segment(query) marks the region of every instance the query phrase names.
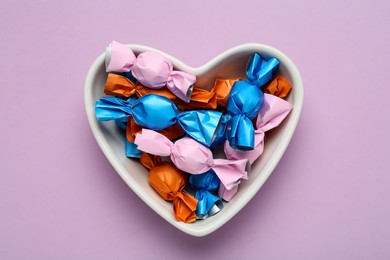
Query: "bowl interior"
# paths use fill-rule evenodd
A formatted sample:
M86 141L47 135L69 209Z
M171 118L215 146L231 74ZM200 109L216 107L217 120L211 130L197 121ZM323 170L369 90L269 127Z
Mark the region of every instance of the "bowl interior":
M279 73L286 77L292 84L293 88L287 99L293 106L293 110L280 126L266 133L265 147L264 152L258 160L253 164L248 181L243 181L239 187L239 191L229 203L225 203L222 211L214 216L205 220L200 220L191 224L187 224L176 221L173 214L172 204L161 199L148 183L148 172L137 160L126 158L125 153L125 135L123 131L115 126L114 122L107 122L99 123L96 119L94 109L95 102L103 96L103 91L107 76L104 64L104 54L100 55L91 66L85 82L85 102L88 119L93 133L99 145L110 162L117 172L133 191L146 203L162 217L177 228L191 235L198 236L203 236L215 231L235 215L253 197L270 175L282 156L293 134L299 118L303 101L303 87L299 72L296 67L288 57L279 51L269 46L258 44L246 44L231 49L218 56L208 63L198 68L191 68L175 58L163 52L146 46L136 45L128 45L136 54L150 50L158 52L170 59L176 69L192 73L197 76L196 86L201 88L210 89L216 77L224 78L241 77L246 78L245 73L246 64L251 54L257 52L267 59L272 56L279 59L280 65Z

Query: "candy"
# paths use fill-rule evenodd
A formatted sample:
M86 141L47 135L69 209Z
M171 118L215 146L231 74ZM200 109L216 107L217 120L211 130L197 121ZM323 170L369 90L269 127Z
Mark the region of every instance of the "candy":
M242 178L247 178L247 169L246 169L248 161L246 159L240 160L214 159L210 149L191 138L185 137L180 139L173 143L164 136L154 131L146 129L143 129L141 134L137 134L135 141L139 150L159 156L169 156L170 158L177 168L186 172L193 174L202 174L212 169L216 174L225 188L229 190L240 183Z
M139 98L148 94L154 94L166 97L174 103L179 105L180 108L185 110L196 109L216 109L218 105L221 109L225 109L229 93L232 87L233 83L239 80L239 78L227 79L217 79L214 84L213 88L209 91L199 88L194 87L192 94L190 98L190 102L184 102L177 97L165 87L158 89L154 89L148 88L137 82L136 83L130 80L125 76L112 73L108 73L107 80L104 89L104 93L107 95L123 97L129 97L135 95Z
M195 211L197 207L197 199L188 194L183 191L187 182L187 177L183 172L179 170L171 163L161 161L160 157L151 156L143 152L141 155L140 161L144 166L150 170L149 177L149 183L158 194L166 201L173 201L173 207L175 216L178 221L189 223L196 221L196 215Z
M228 98L227 111L231 118L227 124L226 133L226 137L230 144L234 149L244 151L254 149L254 128L251 120L257 115L262 105L264 95L260 88L270 80L278 68L279 62L276 58L271 58L267 61L262 58L259 54L256 53L251 56L248 62L246 72L248 79L235 82Z
M237 81L234 85L229 96L227 108L227 111L231 118L228 123L226 130L226 137L232 147L238 150L251 150L254 146L254 129L252 120L258 113L263 101L263 94L259 88L246 81Z
M106 50L106 70L108 74L104 89L104 93L115 97L103 97L95 103L96 117L98 121L114 120L120 128L125 129L126 153L128 157L139 158L141 163L150 170L149 183L164 200L173 201L175 219L189 224L197 219L206 219L221 211L224 205L221 200L230 201L238 191L241 181L248 179L249 168L263 152L265 132L278 126L291 111L292 105L284 100L291 90L291 84L281 75L274 78L279 66L279 61L272 57L265 59L258 53L251 55L247 63L246 72L247 79L233 78L217 78L210 90L196 87L194 75L174 70L172 63L159 53L150 51L141 53L137 56L127 46L114 41ZM221 143L227 159L215 159L212 150L219 153L218 147ZM163 161L160 156L169 157L168 161ZM190 191L194 197L183 191Z
M95 107L96 116L98 121L117 120L126 120L129 116L133 117L136 123L142 127L157 130L162 130L176 123L180 125L187 134L206 146L210 145L217 129L222 113L216 111L208 110L188 111L179 113L175 105L168 99L161 96L151 94L142 97L135 101L130 98L126 100L118 97L104 97L96 102Z
M220 198L212 194L211 191L217 190L220 185L220 181L213 170L209 170L208 172L202 174L194 175L189 176L189 183L192 187L196 189L195 198L198 199L198 205L196 211L197 219L205 219L209 217L214 215L222 210L223 204Z
M111 45L106 50L106 72L127 72L131 70L134 77L142 84L147 87L155 89L159 89L165 86L177 97L189 103L189 101L196 78L194 75L179 71L174 71L172 63L162 55L156 52L149 51L140 53L137 58L130 48L120 43L113 41Z
M165 87L158 89L154 89L148 88L139 83L135 83L123 76L112 73L108 73L107 80L104 89L104 93L107 95L125 97L129 97L135 95L139 98L148 94L154 94L158 95L163 96L171 100L172 102L177 103L179 99L174 95Z
M264 140L265 132L278 126L284 119L288 115L292 108L292 105L286 101L280 98L270 94L264 94L264 102L257 116L256 124L256 128L254 137L255 141L255 148L252 150L243 152L237 151L230 146L228 142L225 142L224 150L227 158L232 159L248 159L251 164L263 153L264 145Z

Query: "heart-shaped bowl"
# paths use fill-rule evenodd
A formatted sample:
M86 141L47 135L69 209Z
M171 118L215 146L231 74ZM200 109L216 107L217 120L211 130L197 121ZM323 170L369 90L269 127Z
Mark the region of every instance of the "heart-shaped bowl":
M241 183L237 195L228 203L224 203L224 207L221 212L205 220L199 220L190 224L179 222L174 218L172 203L164 201L152 188L148 182L148 170L135 160L127 158L125 154L125 138L123 133L112 121L100 123L96 120L94 106L95 102L103 96L103 91L107 77L105 69L105 53L98 56L89 69L85 83L84 98L87 115L91 129L100 147L109 161L120 176L133 191L148 205L163 218L178 229L193 236L205 236L216 230L223 225L243 208L263 185L280 160L290 141L297 125L303 104L303 85L299 71L292 61L280 51L270 46L259 44L246 44L235 47L219 55L203 66L196 68L189 67L179 60L159 50L146 46L129 44L129 46L136 54L147 51L154 51L160 53L169 59L173 64L175 69L191 73L197 76L196 86L209 89L216 78L228 78L239 77L246 78L245 72L246 64L250 56L255 52L259 53L265 58L275 57L280 61L279 74L283 75L291 83L293 88L287 99L293 106L293 110L280 126L266 134L265 147L263 154L252 166L248 180Z

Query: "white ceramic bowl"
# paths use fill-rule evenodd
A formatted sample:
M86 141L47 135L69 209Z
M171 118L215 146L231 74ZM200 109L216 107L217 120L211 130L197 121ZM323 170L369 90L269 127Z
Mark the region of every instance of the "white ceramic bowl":
M229 203L225 203L223 210L214 216L205 220L200 220L190 224L181 223L176 220L173 214L172 204L161 199L148 183L148 171L137 161L126 158L124 136L118 129L113 122L98 122L95 116L94 105L97 100L103 96L103 90L107 76L104 63L104 53L99 56L90 67L86 78L84 95L86 110L90 126L97 141L105 155L119 175L136 194L148 205L163 218L171 224L184 232L194 236L205 236L216 230L222 226L243 208L261 187L270 175L278 163L287 147L294 132L300 116L303 102L303 86L299 71L291 60L284 54L275 48L260 44L245 44L233 48L221 54L203 66L196 68L189 67L177 59L161 51L146 46L136 45L128 45L136 54L151 50L161 53L171 61L176 69L197 75L197 85L209 89L213 84L215 78L220 77L224 78L241 77L245 78L245 70L248 59L253 52L259 52L264 58L275 57L280 61L279 73L285 76L292 84L293 88L287 99L293 106L293 110L280 126L266 134L265 148L263 154L253 165L248 181L243 181L240 186L239 191Z

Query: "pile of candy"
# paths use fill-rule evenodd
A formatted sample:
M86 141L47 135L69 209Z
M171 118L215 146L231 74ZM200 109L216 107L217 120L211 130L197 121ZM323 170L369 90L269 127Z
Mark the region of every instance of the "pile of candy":
M275 77L280 63L276 58L263 59L259 53L254 53L249 59L246 70L247 79L233 78L225 79L217 78L210 91L196 87L196 77L188 73L173 70L173 64L161 54L149 51L141 53L137 56L125 45L114 41L106 50L106 70L109 75L103 92L107 95L96 102L95 107L97 121L115 120L116 124L126 132L126 157L139 159L143 166L150 170L149 183L164 200L172 201L176 220L188 223L207 218L219 212L223 207L222 201L229 202L237 192L242 179L247 180L249 166L263 153L265 132L278 126L292 109L292 105L284 100L292 88L289 82L282 76ZM225 158L215 158L215 150L222 146Z

